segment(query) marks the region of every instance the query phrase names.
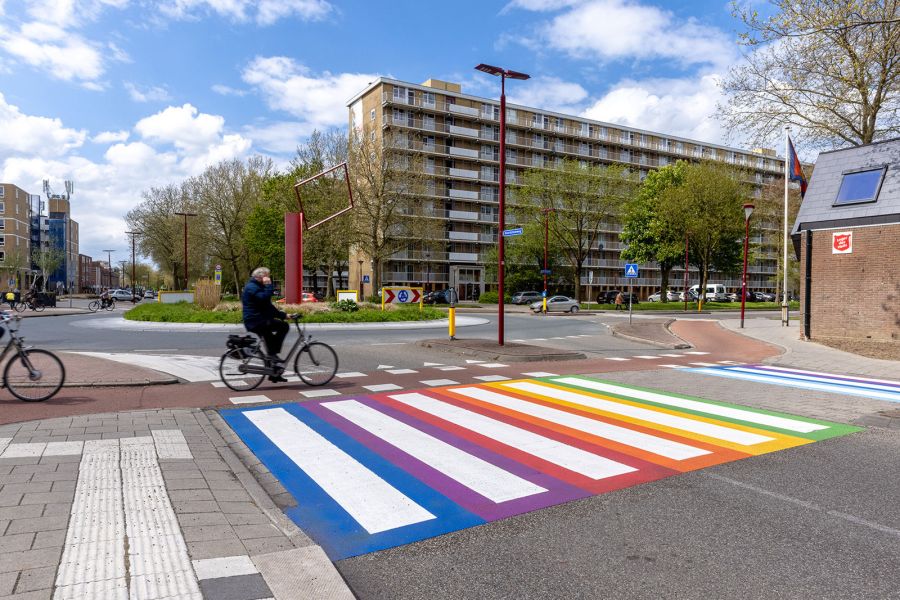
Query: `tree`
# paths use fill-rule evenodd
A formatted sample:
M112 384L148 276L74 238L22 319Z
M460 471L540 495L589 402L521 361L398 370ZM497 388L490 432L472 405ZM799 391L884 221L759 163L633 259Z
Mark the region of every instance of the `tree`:
M755 208L751 222L752 233L761 235L761 244L758 250L762 255L777 256L776 273L769 279L775 284L776 296L780 298L784 271L783 260L784 186L784 177L774 180L762 187L760 195L754 200ZM794 259L793 247L789 247L788 256L788 290L799 291L800 274L798 261ZM799 190L793 189L789 191L788 214L788 230L796 220L801 200Z
M65 258L65 254L62 249L54 247L34 248L32 255L33 262L41 272L42 284L42 291L46 292L49 275L56 271L59 267L63 265Z
M797 2L790 0L768 0L774 10L772 16L762 16L752 7L734 2L733 13L748 28L740 37L750 51L743 63L733 68L721 84L729 99L718 111L728 124L752 134L757 142L771 141L785 125L794 125L811 144L823 146L858 145L896 136L900 133L900 61L897 56L900 45L900 0L858 0L851 2L820 0Z
M687 165L686 161L679 161L672 165L667 165L655 171L650 171L634 195L625 204L623 214L623 228L619 238L627 247L620 253L623 259L644 263L654 261L659 265L661 277L660 286L660 302L667 302L669 276L673 267L677 265L683 255L685 239L679 227L667 217L671 215L662 208L661 202L666 191L683 183Z
M634 191L635 180L619 165L601 166L585 164L572 160L564 160L554 169L530 169L523 174L521 187L513 194L513 202L517 205L516 210L527 216L529 221L543 223L545 210L549 210L549 234L558 246L573 270L573 281L576 300L581 300L581 278L584 264L592 248L596 248L602 229L608 228L610 220L616 215L625 199Z
M137 244L141 254L149 257L165 272L171 267L173 289L183 289L184 285L179 279L183 273L183 219L173 213L183 210L188 204L188 192L183 184L171 184L161 188L152 188L142 193L143 201L127 213L126 220L130 230L143 232L137 239ZM189 272L199 273L199 265L189 260ZM191 256L198 256L195 250ZM196 251L201 248L196 244Z
M31 257L26 249L26 245L17 243L6 248L1 268L8 271L8 278L16 281L15 287L22 288L23 286L20 278L23 271L29 270L31 265ZM14 239L18 242L22 240L16 238L7 238L10 242Z
M685 165L683 180L680 185L668 187L661 195L661 213L664 219L670 223L680 239L687 235L690 241L689 248L691 262L700 270L700 298L704 300L709 271L714 270L727 273L735 271L741 262L744 232L744 216L742 207L749 197L745 174L716 163L704 162Z

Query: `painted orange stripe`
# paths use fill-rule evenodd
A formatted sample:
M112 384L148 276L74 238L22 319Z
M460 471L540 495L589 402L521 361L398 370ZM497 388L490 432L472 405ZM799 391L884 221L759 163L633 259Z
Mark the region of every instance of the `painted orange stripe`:
M509 388L504 385L512 382L485 384L505 393L512 393L540 401L551 406L571 408L582 413L601 416L663 432L752 455L758 455L808 444L810 440L705 417L693 415L649 405L634 401L628 401L620 398L544 382L528 381L533 384L548 388L600 399L621 404L719 426L772 438L773 440L750 445L736 443L634 417L628 416L567 400L558 399L547 395Z
M613 425L706 450L709 454L683 460L676 460L575 429L482 401L476 400L454 392L454 388L433 388L428 392L443 394L477 407L552 431L564 434L600 447L609 449L681 472L691 471L746 458L749 454L678 436L610 418L585 413L542 401L519 396L504 389L503 394L526 402L532 402ZM457 387L481 387L486 390L486 386L468 386Z

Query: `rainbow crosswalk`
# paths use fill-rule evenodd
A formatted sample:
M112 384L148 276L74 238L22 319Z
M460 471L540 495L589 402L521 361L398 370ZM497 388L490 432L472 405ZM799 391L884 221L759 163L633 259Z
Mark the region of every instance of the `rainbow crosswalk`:
M766 365L746 365L742 366L715 367L688 369L692 372L762 383L772 384L814 391L820 391L839 394L859 396L900 403L900 381L895 380L877 379Z
M383 549L588 496L611 491L689 471L852 433L859 428L577 376L551 377L327 399L278 406L221 410L224 419L299 502L286 513L335 560Z

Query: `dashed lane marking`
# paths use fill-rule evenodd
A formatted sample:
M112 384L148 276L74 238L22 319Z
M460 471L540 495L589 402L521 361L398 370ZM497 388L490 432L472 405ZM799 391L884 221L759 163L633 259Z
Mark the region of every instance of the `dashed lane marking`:
M460 382L448 379L434 379L432 380L424 380L420 381L421 384L426 385L430 387L440 386L455 385Z
M315 390L307 390L298 392L302 395L307 398L315 398L332 396L341 395L341 392L331 389L319 389Z
M252 395L248 396L229 397L229 401L234 404L249 404L256 403L271 402L271 400L268 396L262 395Z
M466 367L460 366L448 366L444 367L437 367L437 370L444 371L451 371L466 370Z
M473 378L484 382L488 382L505 381L511 378L499 375L486 375L482 376L476 376Z
M411 369L404 368L400 369L388 369L384 371L386 372L395 375L407 374L411 374L418 373L418 371Z
M399 390L403 388L395 384L388 383L386 384L378 384L363 386L366 389L372 392L379 392Z
M341 378L349 378L366 377L367 375L361 372L344 372L340 373L336 373L336 377Z
M508 367L508 365L500 363L484 363L478 365L479 367L490 368L503 368Z
M658 355L636 355L632 357L635 358L651 360L655 360L660 358L660 356Z
M622 362L624 361L628 361L629 359L630 358L616 357L605 357L605 360L616 361Z
M523 376L532 377L549 377L558 376L558 374L540 371L534 372L528 372L522 373Z

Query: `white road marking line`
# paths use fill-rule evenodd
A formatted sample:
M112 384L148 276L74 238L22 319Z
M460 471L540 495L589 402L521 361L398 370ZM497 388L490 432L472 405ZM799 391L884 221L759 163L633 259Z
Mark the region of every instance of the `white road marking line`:
M735 367L727 370L730 372L751 373L773 377L778 379L810 381L841 386L849 386L858 388L880 390L900 394L900 388L896 385L891 386L861 381L851 381L835 379L833 375L821 376L816 376L785 372L773 372L766 369L760 369L745 367Z
M395 375L407 374L411 374L418 373L418 371L411 369L404 368L400 369L389 369L384 372L386 372Z
M570 339L575 338L581 337L578 335L568 335L570 336L565 336L565 337Z
M183 434L179 429L173 430L152 430L151 432L155 446L156 452L160 459L192 459L193 457L188 446Z
M10 443L4 451L0 458L33 458L40 457L43 453L46 447L46 443L42 442L40 443Z
M403 345L407 342L396 342L392 343L372 343L368 345L377 346L384 346L399 345Z
M599 398L573 390L565 390L534 382L515 382L502 385L508 388L538 394L542 396L574 403L603 411L713 438L745 446L750 446L775 440L774 438L738 429L665 413L650 409Z
M341 392L331 389L320 389L316 390L300 391L300 394L307 398L314 398L341 395Z
M466 362L468 364L480 364L485 362L486 361L478 360L473 360L467 359Z
M0 438L0 457L2 457L2 453L4 452L6 448L12 440L12 438L8 438L2 437L4 438Z
M371 534L433 519L435 516L382 479L362 464L282 408L247 411L245 416L356 521Z
M724 360L720 361L716 361L720 364L731 365L737 364L741 364L734 361L727 360Z
M549 377L558 376L558 374L540 371L534 372L525 372L520 374L530 377Z
M616 357L605 357L605 360L616 361L628 361L629 359L630 358Z
M377 368L378 370L391 369L395 368L394 366L388 365L379 364Z
M355 400L328 402L323 406L381 439L495 503L500 503L541 493L548 490L427 434Z
M487 382L505 381L511 379L508 377L497 375L485 375L483 376L476 376L472 378L482 381Z
M670 368L674 369L678 369L689 368L685 365L671 364L661 364L657 366Z
M600 421L499 393L494 391L472 387L468 388L455 388L453 392L475 399L515 411L599 437L640 449L675 460L682 460L710 454L709 451Z
M503 368L508 366L508 365L500 363L483 363L478 365L479 367L490 368Z
M82 452L84 441L69 441L65 442L48 442L42 456L80 455Z
M78 352L80 354L102 358L122 363L144 367L163 372L191 382L201 382L216 381L220 380L219 367L220 357L185 355L159 355L124 353Z
M368 376L364 373L358 372L343 372L341 373L337 373L335 377L342 378L349 378L364 377Z
M844 394L883 399L891 401L897 401L899 395L895 392L885 392L873 389L862 388L849 385L839 385L831 382L827 383L820 383L813 381L805 381L801 379L787 379L775 376L742 372L738 370L718 368L716 369L699 369L695 372L724 377L780 385L804 389L815 390L838 394Z
M709 353L710 352L696 351L687 351L682 354L689 355L708 355Z
M661 354L658 356L674 358L680 358L684 356L681 354Z
M229 397L229 401L234 404L246 404L267 402L271 402L270 398L264 395L252 395L248 396Z
M725 417L800 432L806 433L829 428L826 426L767 414L763 414L732 407L724 406L643 390L639 390L599 381L577 378L562 378L555 381L565 384L570 384L588 388L596 391L623 395L628 397L696 411L702 413Z
M539 458L595 480L635 471L636 469L586 451L491 418L418 393L392 395L391 398L412 407Z
M225 383L221 381L215 381L211 382L211 385L216 388L223 388L227 387Z
M419 383L432 387L436 386L440 386L455 385L459 383L459 382L453 380L447 379L435 379L431 380L423 380Z
M249 556L243 555L207 559L193 560L192 563L194 570L199 580L254 574L259 572Z
M556 340L563 340L567 338L560 336L558 337L552 337L549 339Z
M700 362L691 362L690 365L704 367L713 367L718 366L716 363Z
M424 362L422 367L434 367L443 366L443 364L442 363Z
M635 358L653 360L658 359L661 357L658 355L636 355L632 357Z
M403 387L390 383L385 384L378 384L363 386L366 389L372 392L378 392L399 390Z
M547 339L545 338L532 338L531 342L532 341L547 341Z
M513 342L522 343L528 341L524 339L514 339L509 341Z
M466 370L466 367L458 366L448 366L444 367L438 367L437 370L444 371L451 371Z
M131 352L171 352L178 351L178 348L162 348L160 349L135 349Z
M767 366L765 370L768 371L772 370L779 371L784 371L798 373L809 375L814 375L828 377L834 377L836 374L808 370L796 369L787 367ZM880 383L895 386L900 385L900 381L896 380L878 379L864 376L844 375L850 377L855 377L859 379L863 379L868 383ZM859 385L859 382L851 382L858 385Z

